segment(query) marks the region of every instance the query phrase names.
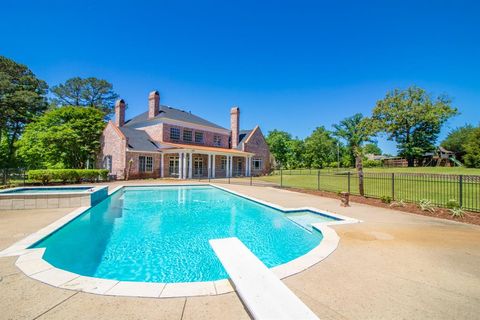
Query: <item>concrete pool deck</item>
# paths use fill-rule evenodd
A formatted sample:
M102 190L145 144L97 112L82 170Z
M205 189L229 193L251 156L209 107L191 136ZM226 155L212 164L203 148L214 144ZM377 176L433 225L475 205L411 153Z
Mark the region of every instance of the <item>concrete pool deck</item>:
M339 247L329 257L305 271L283 280L286 285L309 307L322 319L393 319L416 318L428 319L477 318L480 308L480 227L353 203L350 208L341 208L338 200L264 187L255 187L223 184L222 187L286 207L314 207L365 221L359 224L332 226L340 237ZM249 317L236 293L214 296L162 299L103 296L55 288L27 277L14 264L17 257L0 258L0 318L13 319L65 319L88 318L143 319L240 319ZM0 251L21 239L69 213L72 209L0 210ZM110 183L110 188L123 184L153 184L154 180Z

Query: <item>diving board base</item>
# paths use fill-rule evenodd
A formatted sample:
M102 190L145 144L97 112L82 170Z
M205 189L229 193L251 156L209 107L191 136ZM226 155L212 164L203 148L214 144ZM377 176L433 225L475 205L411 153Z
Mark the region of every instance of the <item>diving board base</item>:
M274 319L278 320L285 319L319 319L277 276L269 269L237 238L215 239L209 240L210 244L226 270L235 286L236 291L254 319Z

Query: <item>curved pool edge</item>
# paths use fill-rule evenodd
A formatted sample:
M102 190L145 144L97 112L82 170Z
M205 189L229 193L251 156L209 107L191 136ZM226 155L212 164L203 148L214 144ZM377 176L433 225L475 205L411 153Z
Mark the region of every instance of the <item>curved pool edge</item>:
M73 211L44 228L30 235L6 249L0 252L0 257L11 256L19 256L15 264L23 273L29 277L55 287L101 295L160 298L186 297L219 295L233 292L234 289L228 278L215 281L199 282L167 283L120 281L115 280L84 276L61 269L55 267L42 258L46 248L37 248L27 249L32 245L48 235L61 228L91 207L82 207ZM203 184L219 188L234 194L280 210L286 212L292 211L307 210L331 216L342 220L312 224L312 227L322 233L323 239L317 246L302 256L283 264L270 268L275 275L281 279L297 274L320 262L334 252L338 245L340 239L336 232L329 225L352 223L357 223L362 221L310 207L292 208L284 208L278 205L251 197L214 184ZM109 196L124 187L120 186L109 192ZM149 186L170 186L173 184L155 184ZM186 184L174 184L179 187Z

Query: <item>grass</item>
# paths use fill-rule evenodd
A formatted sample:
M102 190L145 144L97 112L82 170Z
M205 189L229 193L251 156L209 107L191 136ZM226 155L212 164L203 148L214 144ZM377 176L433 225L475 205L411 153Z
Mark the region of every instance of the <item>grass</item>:
M474 169L470 171L459 171L460 168L397 168L393 169L367 168L364 179L365 195L376 198L389 197L393 199L417 203L423 199L429 200L437 206L446 207L450 200L460 201L460 183L457 174L476 173L480 174L480 169ZM304 170L284 170L281 179L278 171L274 175L262 177L257 179L286 187L337 192L348 191L353 194L359 194L358 185L358 178L355 171L351 170L350 179L346 171L340 172L329 170L321 170L320 179L318 179L317 170L302 169ZM464 176L462 186L462 207L467 210L480 211L480 177ZM453 174L453 176L436 176L431 173ZM395 175L392 182L392 172Z

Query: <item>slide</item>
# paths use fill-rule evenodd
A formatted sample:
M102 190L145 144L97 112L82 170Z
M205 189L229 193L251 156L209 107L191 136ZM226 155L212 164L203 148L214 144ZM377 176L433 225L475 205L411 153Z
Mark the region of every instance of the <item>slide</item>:
M453 156L452 155L449 159L454 162L455 165L460 167L464 165L463 164Z

